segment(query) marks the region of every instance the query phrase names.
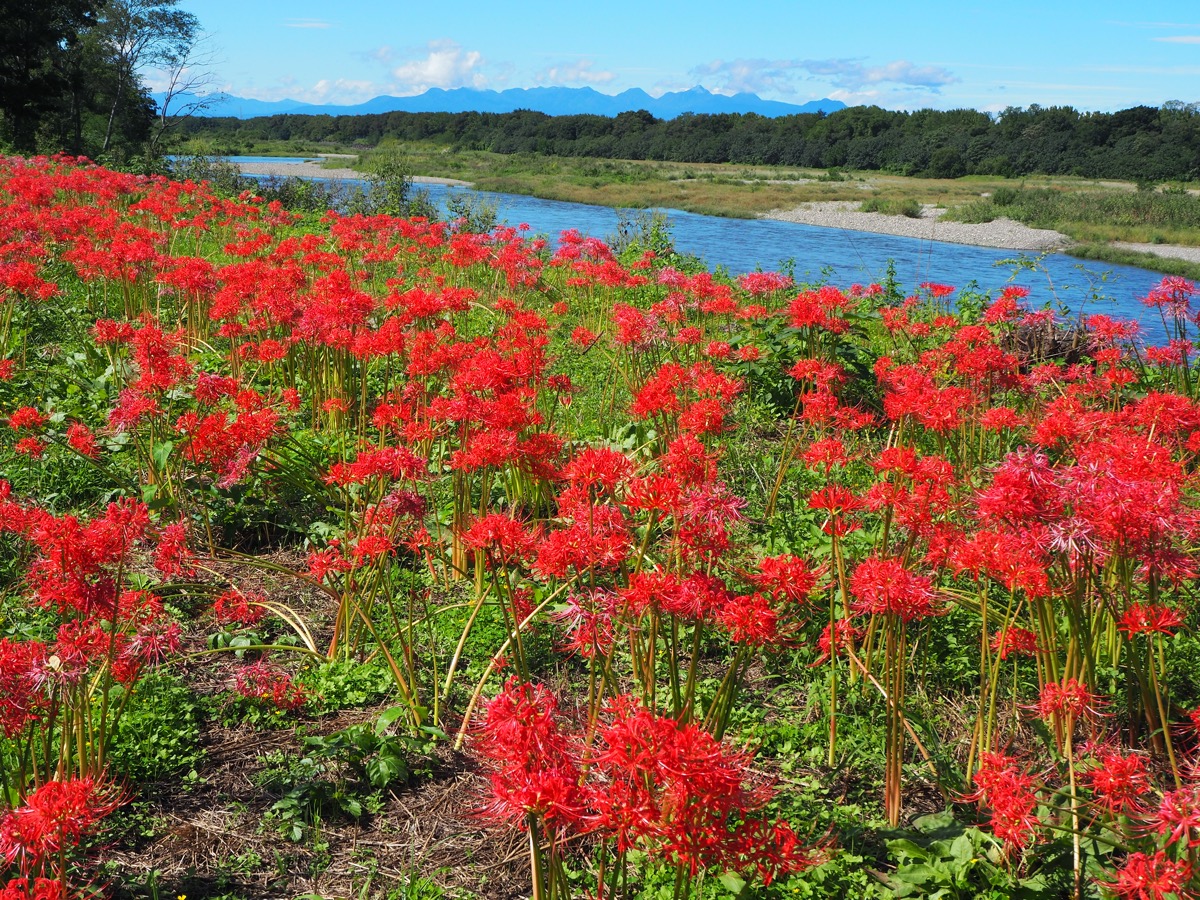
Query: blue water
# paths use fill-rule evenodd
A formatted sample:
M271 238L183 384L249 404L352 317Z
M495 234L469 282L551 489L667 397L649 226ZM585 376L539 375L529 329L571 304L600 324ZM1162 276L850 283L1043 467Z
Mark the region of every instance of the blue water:
M320 162L319 158L309 157L284 157L262 156L232 156L223 158L234 164L248 163L267 163L296 164L308 162Z
M1030 288L1027 305L1034 309L1048 303L1070 310L1071 315L1101 312L1118 317L1140 319L1147 339L1158 342L1164 335L1163 325L1139 300L1163 278L1162 274L1132 267L1083 261L1057 252L1038 258L1038 254L767 220L733 219L666 210L677 251L694 255L735 275L757 270L777 270L791 260L797 281L824 279L840 287L883 281L890 259L902 288L910 292L925 281L963 288L971 284L994 293L1010 282ZM499 193L473 192L497 206L499 220L510 224L529 223L532 232L556 238L561 231L572 228L603 239L616 233L618 214L612 208ZM434 185L420 185L443 208L446 197L468 189Z
M1162 279L1162 274L1134 267L1084 261L1059 253L1042 256L1032 253L766 220L730 219L666 209L677 251L702 258L711 268L721 267L733 276L756 270L777 270L791 262L797 281L825 280L840 287L883 281L891 260L902 289L911 292L923 281L996 292L1011 282L1031 289L1026 304L1033 309L1050 304L1074 316L1099 312L1122 318L1138 318L1146 341L1161 342L1165 334L1162 322L1139 301ZM442 210L448 197L465 192L496 206L498 221L513 225L528 224L532 234L544 234L554 241L567 228L604 239L617 231L618 214L613 208L437 185L419 185ZM234 163L264 158L230 157Z

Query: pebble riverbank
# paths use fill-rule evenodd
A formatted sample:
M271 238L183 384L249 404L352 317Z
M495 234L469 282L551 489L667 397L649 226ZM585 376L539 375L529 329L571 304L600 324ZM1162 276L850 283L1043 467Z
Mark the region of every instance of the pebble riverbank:
M1063 249L1072 243L1067 237L1053 230L1035 229L1006 218L999 218L987 223L972 224L941 219L944 210L925 204L920 218L859 211L859 202L847 201L809 202L789 210L776 210L763 214L763 218L809 225L886 234L921 239L1016 250L1055 251Z
M285 178L289 177L316 178L333 180L364 179L365 173L348 168L327 168L315 162L293 163L279 163L256 162L238 164L240 171L246 175ZM471 187L470 183L461 180L428 176L412 176L411 181L416 184L436 184L452 186Z

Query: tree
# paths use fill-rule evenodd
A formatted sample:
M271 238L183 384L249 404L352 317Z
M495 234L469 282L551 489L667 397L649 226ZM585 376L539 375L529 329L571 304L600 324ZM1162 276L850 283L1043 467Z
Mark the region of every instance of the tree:
M183 121L212 107L224 99L222 94L209 92L216 79L212 69L213 53L207 42L207 36L200 36L188 47L183 55L160 64L163 88L159 105L157 123L148 145L148 155L156 156L163 140L169 131Z
M94 24L99 0L0 0L0 109L0 132L17 150L32 151L37 149L39 128L52 117L71 119L71 111L63 108L73 96L70 83L71 58L79 42L81 33Z
M94 30L95 41L107 60L113 80L110 89L107 124L100 152L107 153L112 143L119 116L130 102L130 90L134 85L141 92L140 74L147 69L157 68L176 72L180 78L187 70L187 63L199 38L199 21L193 14L177 8L178 0L107 0L102 12L102 18Z

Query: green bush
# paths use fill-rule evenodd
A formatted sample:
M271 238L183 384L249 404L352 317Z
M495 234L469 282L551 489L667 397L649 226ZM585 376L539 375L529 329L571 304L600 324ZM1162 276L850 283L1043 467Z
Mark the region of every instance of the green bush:
M921 204L914 199L896 200L873 197L861 202L860 211L865 212L876 212L887 215L898 215L910 218L920 218L922 211Z
M155 781L186 773L194 769L204 756L200 741L200 731L204 721L204 705L201 698L173 676L163 673L152 673L145 676L137 683L118 722L110 750L113 767L122 774L135 781Z
M991 199L992 204L999 207L1012 206L1019 198L1019 190L1009 187L998 187L992 192Z

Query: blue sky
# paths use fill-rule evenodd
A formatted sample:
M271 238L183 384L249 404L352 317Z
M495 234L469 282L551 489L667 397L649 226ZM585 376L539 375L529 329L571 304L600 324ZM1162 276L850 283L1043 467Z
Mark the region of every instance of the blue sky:
M409 95L434 87L508 88L556 85L592 87L610 95L635 86L655 95L699 84L715 92L751 91L765 98L799 103L822 97L899 109L968 107L997 112L1009 106L1070 105L1082 110L1113 110L1141 104L1157 106L1168 100L1200 101L1200 5L1195 2L1069 2L1049 0L812 3L807 0L665 0L602 0L588 4L528 0L483 3L472 0L364 2L360 0L180 0L179 7L194 13L209 36L213 88L248 98L350 104L382 94Z

